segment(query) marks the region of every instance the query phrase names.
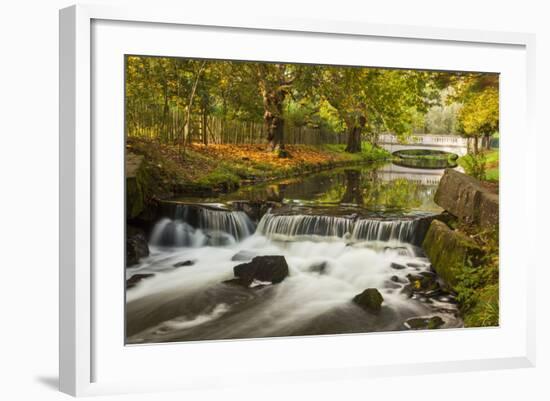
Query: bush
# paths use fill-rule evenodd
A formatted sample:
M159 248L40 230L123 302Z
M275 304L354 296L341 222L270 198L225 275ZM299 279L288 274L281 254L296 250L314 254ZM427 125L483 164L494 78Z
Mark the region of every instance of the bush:
M464 168L466 173L471 176L480 180L486 180L486 171L487 159L484 153L479 153L477 154L469 154L461 158L461 164Z

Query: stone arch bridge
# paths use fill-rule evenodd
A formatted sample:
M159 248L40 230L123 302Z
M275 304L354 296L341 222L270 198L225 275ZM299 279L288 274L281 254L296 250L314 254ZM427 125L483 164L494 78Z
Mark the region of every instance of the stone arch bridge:
M438 150L457 154L459 156L463 156L467 154L468 146L468 142L466 138L453 135L416 134L411 136L404 142L400 142L396 136L392 134L380 134L378 144L391 153L399 150L412 149L419 149Z

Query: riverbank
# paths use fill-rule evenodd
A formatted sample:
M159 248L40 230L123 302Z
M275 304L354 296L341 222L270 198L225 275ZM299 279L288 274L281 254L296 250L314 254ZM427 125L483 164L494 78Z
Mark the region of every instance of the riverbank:
M217 192L231 192L242 185L301 175L337 167L350 166L368 162L376 162L388 159L392 156L382 149L364 142L362 152L353 154L345 152L345 144L329 144L320 146L296 145L286 145L290 157L280 158L275 152L267 152L264 145L250 145L212 144L207 146L200 144L192 144L188 146L185 158L182 160L177 146L161 144L151 140L128 137L126 146L128 171L128 162L132 162L131 177L127 174L128 196L128 214L130 218L135 217L144 211L145 205L153 199L165 198L183 194L207 195Z
M447 211L440 218L432 222L423 243L424 249L438 275L444 280L447 287L455 293L464 322L465 327L480 327L499 326L499 264L498 197L493 188L480 181L453 170L447 170L439 185L434 201Z
M494 183L499 183L499 149L492 149L490 150L481 152L480 155L483 159L479 160L484 162L483 170L484 168L484 178L487 182ZM472 156L468 154L462 157L457 160L459 166L463 168L467 174L471 175L475 175L472 170L476 167L475 161Z

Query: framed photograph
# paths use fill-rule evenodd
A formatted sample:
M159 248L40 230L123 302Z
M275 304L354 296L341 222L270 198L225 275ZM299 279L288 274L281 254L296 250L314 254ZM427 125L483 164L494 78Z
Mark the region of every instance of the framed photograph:
M74 6L60 11L60 389L74 395L196 389L236 385L319 380L534 366L535 361L533 255L526 232L534 220L535 179L528 173L536 162L524 144L535 140L531 126L534 95L534 37L528 34L374 25L368 23L264 18L250 15L240 20L137 8L118 9L102 6Z

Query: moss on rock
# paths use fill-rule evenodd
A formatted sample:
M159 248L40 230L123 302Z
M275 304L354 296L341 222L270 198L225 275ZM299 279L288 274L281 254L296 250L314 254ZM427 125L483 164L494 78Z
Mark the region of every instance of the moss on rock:
M444 223L438 220L433 220L429 228L423 243L423 248L430 260L436 272L453 291L459 283L462 272L465 265L470 265L474 266L479 265L483 253L481 248L474 241L464 234L458 231L453 231Z

